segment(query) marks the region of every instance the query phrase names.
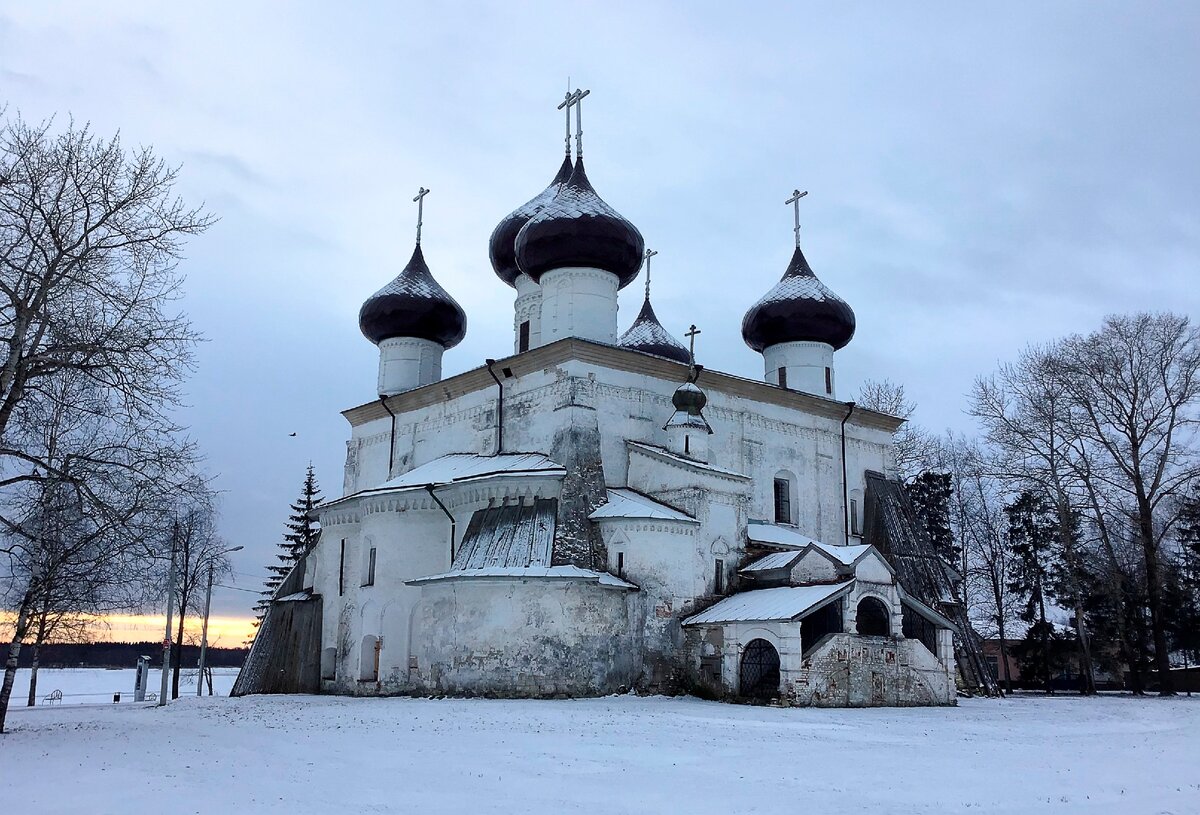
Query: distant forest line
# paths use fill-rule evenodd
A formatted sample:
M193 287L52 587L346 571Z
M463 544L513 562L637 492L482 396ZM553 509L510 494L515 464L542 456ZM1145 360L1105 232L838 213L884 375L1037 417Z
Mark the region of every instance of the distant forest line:
M84 667L107 668L135 668L139 656L149 656L153 667L162 667L162 642L121 643L109 642L79 644L65 643L60 644L46 643L41 646L39 663L42 668L65 668ZM206 656L206 664L215 667L240 667L249 651L245 648L226 648L209 646ZM185 669L197 667L199 656L199 645L183 645L181 664ZM22 649L20 656L20 667L28 668L33 655L33 649Z

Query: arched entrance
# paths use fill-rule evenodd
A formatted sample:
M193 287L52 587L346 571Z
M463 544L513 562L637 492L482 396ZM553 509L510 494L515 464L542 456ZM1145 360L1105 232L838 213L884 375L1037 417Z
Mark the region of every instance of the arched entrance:
M778 652L771 643L763 639L754 639L746 646L743 652L740 665L739 690L740 696L753 698L768 699L779 696L780 676L780 660Z
M890 636L890 615L886 605L878 598L868 596L863 598L858 605L856 616L856 629L858 634L868 636Z

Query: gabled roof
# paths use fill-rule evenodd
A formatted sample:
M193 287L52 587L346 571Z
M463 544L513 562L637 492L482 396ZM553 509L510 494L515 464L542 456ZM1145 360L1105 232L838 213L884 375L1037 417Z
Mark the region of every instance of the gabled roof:
M588 516L592 521L627 519L644 519L674 521L696 525L700 523L693 517L631 489L625 488L608 488L607 493L607 502L599 507Z
M788 551L771 553L762 557L740 570L744 574L753 574L791 567L802 553L798 551L790 550Z
M851 568L856 567L870 552L875 551L873 546L867 545L835 546L815 541L807 547L819 552L839 564ZM880 560L891 573L896 574L890 564L880 554Z
M747 537L749 541L772 547L798 551L813 543L817 543L816 540L800 533L793 528L770 523L763 521L750 520L747 525Z
M757 589L732 595L709 608L683 621L683 625L713 624L718 623L764 621L787 621L799 619L849 591L855 581L849 580L838 584Z

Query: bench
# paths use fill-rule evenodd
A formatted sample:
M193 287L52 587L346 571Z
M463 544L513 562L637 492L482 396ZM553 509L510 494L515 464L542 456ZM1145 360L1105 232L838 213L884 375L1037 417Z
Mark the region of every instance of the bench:
M44 704L53 704L62 702L63 694L60 689L56 689L42 699Z

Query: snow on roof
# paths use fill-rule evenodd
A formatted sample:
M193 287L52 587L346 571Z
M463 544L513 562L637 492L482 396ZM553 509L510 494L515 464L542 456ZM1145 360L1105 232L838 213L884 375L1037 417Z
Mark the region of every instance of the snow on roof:
M811 545L846 566L853 566L873 547L869 545L832 545L814 541Z
M513 567L489 567L465 570L457 570L418 578L406 581L406 585L418 585L449 580L490 579L548 579L571 580L592 580L605 587L632 590L636 590L637 586L607 573L590 570L571 565L561 566Z
M685 620L682 625L708 624L732 622L795 620L835 597L849 590L855 581L851 580L837 584L796 587L786 587L758 589L732 595L709 608Z
M691 468L741 480L750 480L750 476L734 471L721 468L676 454L660 446L632 440L627 440L627 445L631 448L645 452L657 457L671 461Z
M543 455L536 453L512 453L489 456L459 453L447 455L421 465L366 492L405 489L430 485L447 484L499 475L565 474L565 468Z
M699 523L693 517L630 489L624 488L609 488L607 492L607 502L589 515L590 520L633 519L646 519L678 521L693 524Z
M794 529L762 521L750 520L747 525L747 536L750 541L794 550L799 550L818 542L814 539L800 533Z
M766 555L740 570L743 573L755 573L790 567L799 556L801 552L789 550L782 552L777 552Z

